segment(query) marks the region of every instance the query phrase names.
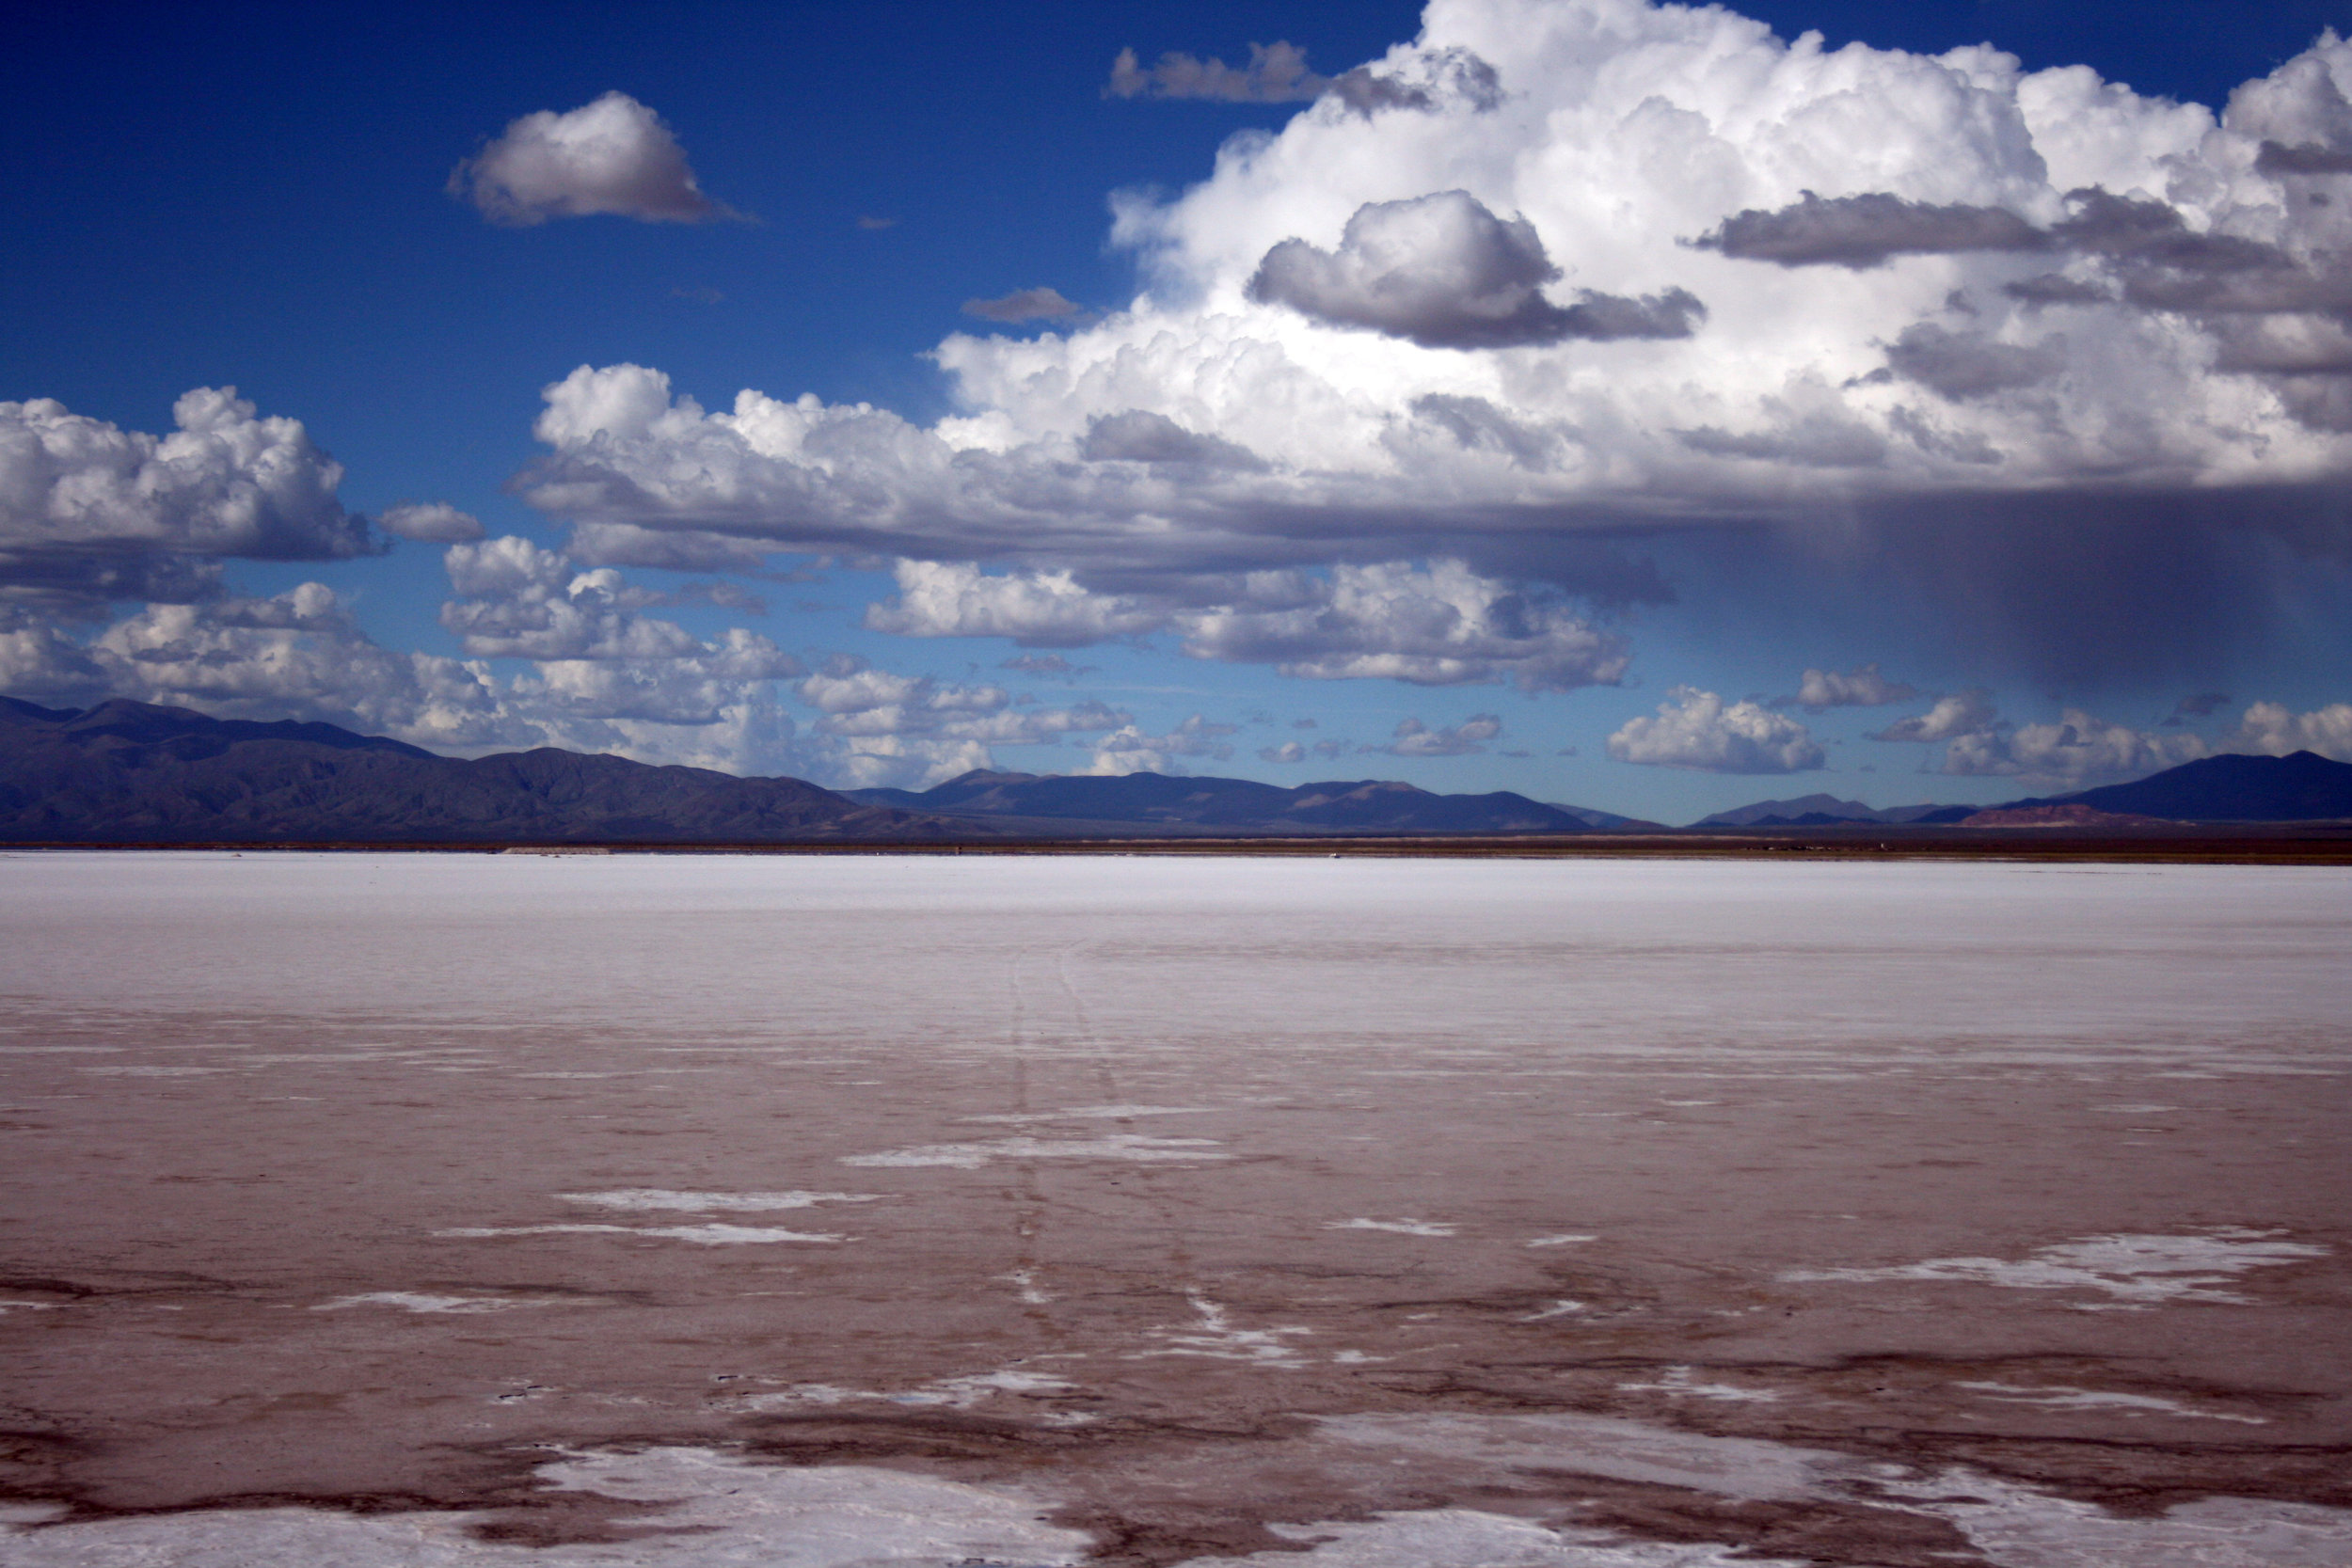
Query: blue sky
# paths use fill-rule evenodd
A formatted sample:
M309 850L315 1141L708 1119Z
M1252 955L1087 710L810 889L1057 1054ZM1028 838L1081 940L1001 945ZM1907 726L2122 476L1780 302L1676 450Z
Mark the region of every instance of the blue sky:
M2140 774L2213 749L2352 751L2352 374L2350 51L2312 46L2345 6L1750 5L1735 17L1600 1L1464 0L1431 9L1391 5L381 8L59 8L23 24L0 75L28 137L1 198L11 265L0 312L0 689L52 704L126 694L248 717L322 717L466 753L544 742L849 784L921 784L980 763L1041 772L1143 767L1268 778L1403 777L1438 790L1502 788L1668 820L1817 788L1878 803L2010 798ZM548 164L555 147L602 101L605 150ZM230 387L181 436L167 444L183 393ZM659 375L702 411L645 415Z

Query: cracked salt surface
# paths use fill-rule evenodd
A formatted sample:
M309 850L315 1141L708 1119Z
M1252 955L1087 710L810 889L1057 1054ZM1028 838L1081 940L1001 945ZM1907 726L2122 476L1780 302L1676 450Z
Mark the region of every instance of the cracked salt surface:
M939 1166L977 1169L995 1160L1040 1159L1098 1159L1143 1162L1178 1162L1232 1159L1231 1154L1214 1152L1217 1140L1191 1138L1161 1138L1121 1133L1088 1140L1050 1140L1021 1136L982 1143L932 1145L880 1153L841 1157L839 1163L855 1166Z
M2109 1303L2075 1304L2078 1310L2142 1310L2172 1301L2253 1306L2252 1298L2220 1289L2241 1273L2328 1256L2326 1247L2269 1239L2280 1232L2221 1227L2202 1234L2177 1236L2129 1234L2099 1236L2042 1248L2019 1260L1966 1256L1889 1267L1785 1271L1781 1280L1871 1282L1907 1280L1970 1282L2014 1289L2097 1291L2115 1298Z

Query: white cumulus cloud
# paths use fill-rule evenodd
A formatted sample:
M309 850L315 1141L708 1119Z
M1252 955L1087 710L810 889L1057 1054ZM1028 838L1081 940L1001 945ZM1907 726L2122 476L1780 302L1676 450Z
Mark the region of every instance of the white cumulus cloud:
M379 527L391 535L421 542L447 544L466 543L484 539L486 531L476 517L446 503L405 503L386 509L376 519Z
M259 416L255 405L224 388L192 389L174 404L175 432L159 436L73 413L49 398L0 404L0 594L63 602L130 598L189 599L215 591L217 559L334 560L380 549L363 516L346 511L337 499L344 469L314 444L298 420Z
M1458 725L1433 728L1417 718L1407 717L1398 722L1391 742L1384 746L1362 746L1359 751L1415 758L1447 757L1484 752L1487 749L1485 743L1500 736L1503 727L1499 716L1488 714L1474 715Z
M1809 668L1804 672L1794 704L1816 712L1837 706L1880 706L1911 700L1921 694L1911 685L1887 680L1875 661L1848 673Z
M1674 688L1655 717L1636 717L1608 737L1608 754L1622 762L1736 774L1779 774L1822 768L1825 754L1803 723L1749 700L1730 703L1717 693L1684 686Z
M651 108L617 89L569 112L542 111L520 117L472 158L461 162L450 176L449 192L468 199L492 222L530 227L556 217L612 214L656 222L701 222L734 215L704 194L673 132Z
M2341 762L2352 762L2352 703L2335 703L2299 715L2277 702L2255 702L2246 709L2238 728L2218 746L2218 750L2280 756L2306 750Z
M1997 719L1988 692L1979 688L1939 698L1926 714L1905 718L1872 735L1868 738L1889 742L1940 742L1990 730Z
M2157 735L2101 720L2071 706L2054 722L1992 727L1955 736L1947 748L1943 770L1948 774L2014 776L2072 790L2137 778L2211 754L2215 749L2198 736L2180 734Z
M956 334L936 349L958 411L927 426L877 407L747 391L709 413L646 367L583 368L552 388L524 496L589 534L855 553L1046 576L1152 614L1215 604L1200 577L1453 562L1514 593L1534 582L1595 593L1590 540L1758 521L1801 530L1825 513L1895 548L1927 519L1959 520L1990 549L2026 549L2085 496L2151 530L2200 526L2225 494L2233 517L2265 515L2352 473L2352 207L2320 198L2346 148L2352 47L2329 38L2213 110L2137 95L2080 67L2034 71L1989 46L1928 55L1779 38L1734 11L1618 0L1439 0L1417 38L1363 69L1416 101L1351 102L1340 77L1277 132L1237 135L1207 178L1174 198L1121 198L1112 239L1139 259L1143 292L1096 322L1026 338ZM1122 77L1138 92L1225 91L1232 74L1154 75L1137 64ZM992 624L977 602L961 618L906 611L905 626ZM1950 581L1951 614L1996 613Z

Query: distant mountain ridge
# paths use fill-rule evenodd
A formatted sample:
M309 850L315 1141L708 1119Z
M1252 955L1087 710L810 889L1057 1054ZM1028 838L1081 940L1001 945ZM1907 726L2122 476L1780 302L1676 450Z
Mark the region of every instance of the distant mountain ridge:
M54 709L0 697L0 841L14 842L742 842L971 836L972 825L866 805L791 778L747 779L702 768L663 767L549 749L461 760L326 724L216 720L190 709L113 700L85 711Z
M0 696L0 842L506 842L780 843L830 840L901 842L1054 837L1581 832L1642 822L1507 794L1438 795L1394 781L1356 781L1289 788L1244 780L1137 775L1104 777L974 772L923 793L881 789L835 793L790 777L755 778L546 748L462 760L328 724L218 720L191 709L113 699L87 710L56 709Z
M2304 750L2283 757L2233 753L2201 759L2132 782L2057 796L2017 800L1992 805L1915 806L1879 810L1824 794L1759 802L1708 816L1692 827L1804 827L1863 824L1951 826L1988 814L2033 813L2047 808L2080 806L2116 817L2140 817L2174 822L2277 822L2352 819L2352 766ZM2041 822L2064 821L2067 815L2043 813Z
M1288 787L1249 780L1136 773L1122 776L1047 775L976 770L920 793L891 789L844 791L850 800L916 811L974 818L1014 818L1263 833L1421 833L1580 832L1658 826L1601 811L1540 802L1518 794L1439 795L1394 781L1336 781Z
M1693 823L1693 827L1759 827L1820 826L1850 822L1883 824L1904 824L1919 820L1947 808L1932 803L1883 809L1870 807L1859 801L1841 800L1824 792L1793 799L1762 801L1710 816Z

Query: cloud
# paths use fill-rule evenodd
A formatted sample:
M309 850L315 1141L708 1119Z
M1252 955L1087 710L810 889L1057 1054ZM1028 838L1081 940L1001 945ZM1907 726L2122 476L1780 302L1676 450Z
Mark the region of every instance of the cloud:
M998 667L1039 678L1051 678L1073 680L1084 674L1099 672L1098 666L1073 664L1058 654L1026 654L1002 660Z
M2352 173L2352 150L2305 143L2290 146L2275 141L2264 140L2255 166L2257 172L2272 176L2328 176Z
M1161 630L1181 632L1183 651L1198 658L1274 665L1283 675L1314 679L1378 678L1430 686L1510 682L1528 691L1563 690L1621 680L1630 657L1621 638L1590 625L1555 595L1522 593L1449 562L1334 567L1327 575L1281 571L1193 580L1142 596L1097 594L1080 585L1070 572L989 576L973 567L904 561L898 565L898 599L868 607L865 623L871 629L922 636L1003 636L1029 646L1070 646ZM1184 604L1175 589L1210 602Z
M994 636L1010 638L1024 647L1074 647L1158 629L1166 625L1166 614L1131 599L1094 594L1079 585L1071 572L991 576L971 565L901 560L893 570L900 593L895 602L868 605L863 624L870 629L913 636Z
M1198 99L1248 103L1302 102L1321 96L1332 84L1307 68L1305 51L1279 40L1272 45L1250 44L1248 64L1236 69L1213 56L1205 59L1178 52L1166 52L1152 67L1143 68L1132 47L1120 50L1102 95L1107 98Z
M1249 63L1239 68L1177 52L1164 53L1153 67L1144 68L1133 49L1122 49L1116 57L1103 97L1187 99L1255 103L1302 102L1326 97L1365 119L1382 111L1406 110L1432 113L1458 104L1477 113L1495 109L1502 96L1495 68L1466 49L1449 48L1420 52L1393 52L1381 70L1362 65L1331 79L1309 71L1304 51L1282 40L1270 45L1249 44Z
M109 599L193 600L218 592L216 561L225 558L289 561L346 559L381 550L364 516L345 511L337 497L344 469L314 444L298 420L258 417L255 405L224 388L192 389L174 404L175 433L159 437L71 412L53 399L0 404L0 594L86 610Z
M1100 776L1121 776L1149 771L1180 776L1188 770L1177 759L1203 757L1221 762L1231 759L1234 749L1221 738L1235 733L1238 726L1213 722L1195 713L1167 734L1152 736L1130 722L1096 740L1093 760L1084 773Z
M187 706L229 718L316 720L459 754L548 746L745 773L802 772L823 767L828 757L796 749L794 723L779 710L769 681L799 667L765 639L736 628L679 657L540 659L503 678L485 662L386 649L365 635L333 590L313 581L267 598L222 594L195 604L151 604L82 642L38 614L0 605L0 690L80 704L115 696Z
M1927 714L1904 718L1867 737L1877 741L1935 743L1990 731L1995 721L1995 712L1988 693L1979 688L1939 698Z
M1232 442L1192 432L1162 415L1140 410L1131 410L1090 419L1078 451L1087 462L1134 462L1184 464L1207 467L1263 472L1267 465L1245 448Z
M1267 252L1247 287L1252 301L1283 305L1327 325L1374 330L1430 348L1473 349L1548 344L1573 339L1596 340L1687 338L1706 309L1680 288L1641 300L1583 291L1573 307L1552 305L1539 290L1562 276L1525 218L1502 219L1464 190L1448 190L1408 200L1364 204L1346 221L1337 252L1325 251L1300 239L1286 239Z
M2280 704L2258 701L2248 707L2236 731L2217 744L2215 750L2280 756L2306 750L2343 762L2352 762L2352 704L2337 703L2299 715Z
M2341 499L2352 482L2352 372L2330 333L2346 313L2344 209L2309 201L2318 177L2260 171L2261 145L2352 147L2338 124L2352 47L2329 39L2213 111L2136 94L2079 68L2032 71L1989 48L1927 55L1776 40L1765 25L1717 8L1452 0L1377 70L1404 81L1461 51L1491 65L1501 98L1486 112L1359 113L1329 92L1272 132L1230 141L1210 176L1173 198L1121 197L1111 240L1135 257L1143 284L1130 303L1064 333L951 335L935 349L956 412L920 423L878 407L744 393L707 412L647 367L584 368L548 390L544 455L518 482L528 501L575 527L575 559L662 535L763 550L869 554L1070 587L1183 636L1177 610L1265 606L1207 580L1450 561L1510 592L1589 593L1647 536L1682 559L1761 530L1811 549L1821 572L1878 573L1923 631L2034 659L2164 662L2188 642L2159 610L2185 601L2189 567L2240 552L2220 596L2189 616L2224 631L2264 626L2311 576L2252 558L2257 534L2322 555L2352 551ZM1779 264L1685 244L1742 214L1803 210L1806 191L1873 230L1883 265ZM2049 238L2027 248L1936 249L1918 209L2007 212ZM1139 455L1127 415L1152 415L1198 441L1188 461Z
M1808 668L1804 672L1793 703L1814 712L1840 706L1880 706L1911 700L1920 695L1911 685L1886 681L1878 663L1872 661L1849 673Z
M1933 323L1916 323L1906 328L1887 349L1888 368L1900 378L1923 385L1947 399L1963 400L1985 397L2002 391L2033 387L2051 380L2066 369L2063 339L2054 338L2028 344L2001 342L1981 332L1951 332Z
M1261 760L1269 764L1281 765L1292 765L1304 762L1308 753L1306 750L1298 741L1288 741L1279 745L1261 748L1257 753Z
M417 504L404 503L385 510L375 521L386 533L420 542L451 544L479 541L486 535L479 519L446 503Z
M2044 782L2070 790L2136 778L2211 754L2215 748L2191 735L2159 736L2107 722L2070 706L2058 722L1982 729L1952 738L1941 770L1948 774L2011 776Z
M1328 577L1261 579L1257 605L1246 601L1183 615L1184 650L1199 657L1273 664L1283 675L1313 679L1384 678L1428 686L1510 682L1530 692L1617 683L1626 672L1629 657L1620 637L1596 628L1561 603L1516 592L1456 562L1438 562L1424 569L1400 563L1336 567Z
M1718 694L1680 685L1669 690L1670 701L1659 706L1657 718L1633 718L1607 738L1608 754L1621 762L1735 774L1774 774L1810 770L1824 767L1824 753L1802 723L1748 700L1728 704Z
M1858 270L1880 267L1896 256L1987 251L2030 251L2048 247L2051 239L2021 216L2001 208L1955 203L1937 205L1876 191L1825 200L1808 189L1798 203L1772 211L1743 209L1692 243L1736 259L1765 261L1788 267L1828 264Z
M827 778L854 786L928 787L977 768L994 768L992 747L1054 745L1066 736L1097 734L1132 726L1134 715L1091 700L1064 708L1015 707L1002 688L947 683L880 670L860 658L843 656L797 683L794 694L821 715L812 727L812 756Z
M615 568L578 571L566 557L515 535L475 544L453 545L445 553L445 567L458 597L443 604L441 626L460 638L469 657L546 659L668 659L699 655L704 646L676 624L642 616L641 610L664 601L662 595L628 586ZM772 673L788 673L785 655Z
M1408 717L1399 721L1391 743L1384 746L1361 746L1358 751L1416 758L1449 757L1486 752L1485 742L1498 737L1503 730L1499 716L1480 713L1456 725L1433 729L1416 718Z
M994 299L968 298L961 307L963 313L996 322L1015 324L1035 320L1057 319L1075 314L1081 308L1049 286L1018 291Z
M2231 701L2229 694L2217 691L2204 690L2181 698L2166 723L2177 723L2190 718L2206 718Z
M653 110L627 94L612 90L589 104L564 113L540 111L516 119L475 157L458 163L448 182L449 194L470 201L489 221L515 227L535 226L550 218L608 214L653 222L700 223L737 215L704 194L674 134Z

